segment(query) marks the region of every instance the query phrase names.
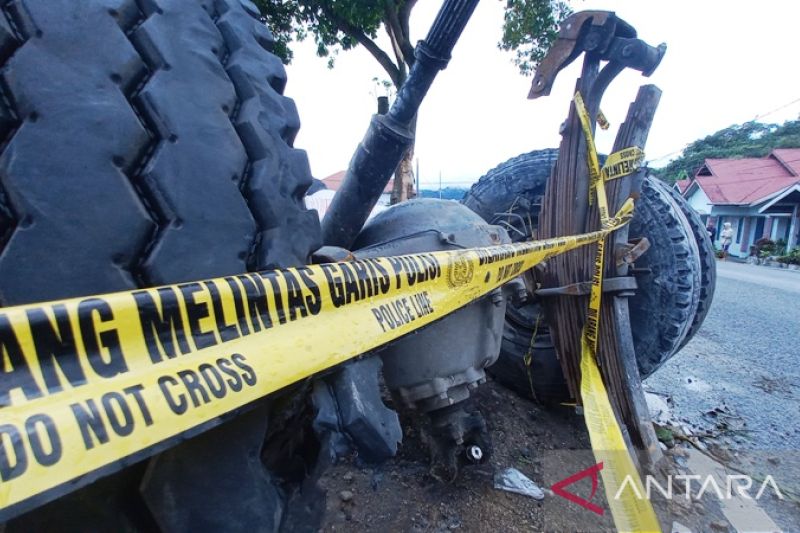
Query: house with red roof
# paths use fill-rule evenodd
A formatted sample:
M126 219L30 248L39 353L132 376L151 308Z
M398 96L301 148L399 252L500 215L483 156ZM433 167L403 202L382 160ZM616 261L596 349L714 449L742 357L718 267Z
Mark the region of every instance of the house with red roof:
M800 148L774 149L767 157L734 159L706 159L704 165L689 179L677 181L675 186L706 222L714 224L717 230L715 244L719 247L719 236L724 222L731 222L736 235L729 253L741 257L748 257L752 245L763 236L774 241L785 240L787 250L797 246L799 241L800 221L798 217L800 209Z

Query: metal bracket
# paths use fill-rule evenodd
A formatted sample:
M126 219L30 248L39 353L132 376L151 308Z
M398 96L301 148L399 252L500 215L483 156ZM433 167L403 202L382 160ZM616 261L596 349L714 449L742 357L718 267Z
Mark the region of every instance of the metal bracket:
M657 47L651 46L636 37L636 31L627 23L612 12L604 11L583 11L571 15L562 24L558 37L537 69L528 98L532 99L549 94L556 76L560 71L584 52L596 61L604 60L610 62L611 68L602 77L598 98L613 77L625 68L631 68L641 72L645 76L650 76L659 64L666 50L666 45L662 44Z
M539 297L568 296L581 296L590 294L592 283L590 280L585 282L575 283L560 287L546 288L535 291L535 295ZM603 292L615 292L621 295L630 295L638 288L637 283L635 278L631 276L623 276L603 279Z
M634 239L625 244L615 246L615 265L618 268L624 265L631 265L650 248L650 243L646 236L638 239Z
M557 38L544 58L536 72L528 98L532 99L549 94L557 73L573 61L583 52L607 47L616 31L617 18L612 12L602 11L583 11L572 15L563 22ZM636 32L625 32L626 36L635 37Z
M344 248L336 246L323 246L311 254L311 259L313 264L330 263L338 262L353 261L357 258L353 256L352 252Z

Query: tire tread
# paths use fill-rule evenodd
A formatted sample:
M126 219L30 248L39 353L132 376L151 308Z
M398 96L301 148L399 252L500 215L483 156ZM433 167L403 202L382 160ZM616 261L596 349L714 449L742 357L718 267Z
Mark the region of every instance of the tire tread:
M142 74L143 64L111 13L130 13L132 0L106 0L101 3L60 1L34 2L17 0L6 5L5 13L15 33L23 36L23 42L3 64L2 81L5 102L11 102L18 121L0 156L0 176L8 210L15 214L15 222L0 253L0 302L4 305L132 288L137 286L128 266L145 246L154 223L118 163L135 161L149 141L147 132L110 76L115 73L124 85ZM86 64L87 50L91 50L92 64ZM76 33L86 37L81 41L74 40Z
M274 40L251 3L234 0L14 0L5 4L0 22L0 215L0 304L7 305L186 281L253 270L304 264L320 243L319 218L305 208L303 197L312 180L306 152L291 147L300 123L294 102L282 94L286 84L285 68L271 51ZM41 158L43 146L53 147Z
M680 346L681 348L692 339L702 325L709 311L714 295L716 284L716 257L711 239L700 217L695 210L690 207L685 198L678 193L674 188L659 180L653 180L656 184L669 194L682 211L688 223L697 245L700 262L700 293L697 310L692 321L690 328Z
M689 331L698 308L700 297L700 270L699 251L684 214L669 194L650 178L646 178L642 185L641 199L636 204L636 213L630 227L630 237L647 236L658 241L652 242L649 250L637 260L636 266L649 268L651 272L638 276L639 285L649 287L647 292L640 291L629 303L634 344L637 349L637 361L642 378L649 376L679 350Z

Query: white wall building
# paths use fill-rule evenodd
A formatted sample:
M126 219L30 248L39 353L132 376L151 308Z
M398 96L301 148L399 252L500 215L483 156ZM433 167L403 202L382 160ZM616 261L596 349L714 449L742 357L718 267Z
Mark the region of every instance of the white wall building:
M325 185L326 189L321 189L305 197L305 204L308 209L315 209L318 213L320 220L322 220L327 210L331 204L345 177L346 171L340 171L320 180ZM373 209L369 218L386 209L390 204L390 199L394 181L392 178L383 191L376 205Z

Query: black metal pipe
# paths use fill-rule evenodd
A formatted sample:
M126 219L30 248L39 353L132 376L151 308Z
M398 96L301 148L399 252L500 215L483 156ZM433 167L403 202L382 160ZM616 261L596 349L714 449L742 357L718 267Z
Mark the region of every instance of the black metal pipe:
M451 57L451 52L473 12L479 0L447 0L443 4L434 21L425 40L419 42L415 50L415 61L408 78L399 90L394 104L389 114L398 122L406 126L410 124L438 72L446 67Z
M415 50L415 62L406 80L399 90L397 96L388 114L373 116L365 136L353 155L344 180L322 222L323 242L327 245L349 248L371 212L385 187L414 138L409 127L438 72L447 66L454 46L463 31L479 0L445 0L425 40L419 42Z

